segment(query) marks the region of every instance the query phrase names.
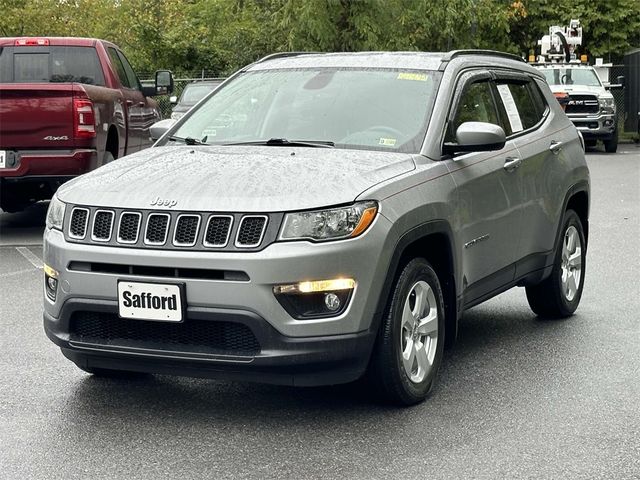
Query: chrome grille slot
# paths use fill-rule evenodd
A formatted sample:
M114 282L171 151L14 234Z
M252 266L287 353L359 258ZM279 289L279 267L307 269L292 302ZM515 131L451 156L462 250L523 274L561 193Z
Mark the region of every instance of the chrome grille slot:
M149 245L163 245L166 241L168 229L170 221L170 215L162 213L150 213L147 219L146 230L144 242Z
M89 210L84 208L79 208L77 207L72 210L71 218L69 226L69 237L76 239L83 239L86 235L87 226L89 214Z
M97 210L94 216L91 236L92 240L97 241L106 242L110 240L113 226L114 216L114 212L107 210Z
M200 221L200 215L183 214L178 216L174 234L173 244L177 246L194 246L196 242Z
M248 215L243 217L239 226L235 244L239 248L250 248L259 246L262 240L267 224L267 217L262 215Z
M136 212L124 212L120 217L118 230L117 241L120 243L128 243L132 244L137 242L138 238L140 222L141 222L141 214Z
M211 215L209 218L203 243L205 246L212 247L217 247L221 248L227 245L229 238L233 221L233 216L223 216Z

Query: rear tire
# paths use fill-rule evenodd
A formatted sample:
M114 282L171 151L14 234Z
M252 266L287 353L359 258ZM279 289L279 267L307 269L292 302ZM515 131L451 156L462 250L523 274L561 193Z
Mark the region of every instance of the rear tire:
M608 153L616 153L618 145L618 128L616 124L616 127L612 136L611 139L604 141L603 142L605 150Z
M441 362L444 348L445 314L442 290L436 273L424 258L415 258L406 265L395 283L376 343L368 375L371 385L387 400L394 404L407 406L421 402L430 394Z
M583 227L579 217L573 210L566 210L562 233L561 241L556 252L552 273L549 277L537 285L526 288L527 300L532 310L539 316L545 318L565 318L572 315L577 308L581 298L585 278L586 256L586 244Z

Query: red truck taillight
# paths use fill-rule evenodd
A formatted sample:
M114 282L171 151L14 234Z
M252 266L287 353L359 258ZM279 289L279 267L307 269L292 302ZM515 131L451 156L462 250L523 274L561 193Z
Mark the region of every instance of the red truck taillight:
M93 138L96 136L95 123L95 115L92 101L88 99L74 98L73 100L74 116L74 136L77 138Z

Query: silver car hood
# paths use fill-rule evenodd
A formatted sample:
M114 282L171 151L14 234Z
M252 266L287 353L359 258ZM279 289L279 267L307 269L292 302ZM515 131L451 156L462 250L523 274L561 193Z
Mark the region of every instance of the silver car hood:
M270 146L180 146L151 148L120 159L64 184L58 191L59 200L70 203L97 206L148 209L153 208L171 208L175 210L246 212L266 212L300 210L351 202L362 192L381 182L415 169L415 164L411 155L394 153L356 150ZM157 198L170 205L151 205Z

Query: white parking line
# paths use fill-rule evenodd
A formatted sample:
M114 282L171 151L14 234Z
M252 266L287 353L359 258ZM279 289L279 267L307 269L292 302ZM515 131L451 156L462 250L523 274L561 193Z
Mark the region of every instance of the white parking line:
M35 268L39 269L43 269L43 263L41 259L27 248L25 247L15 247L17 251L31 263Z

